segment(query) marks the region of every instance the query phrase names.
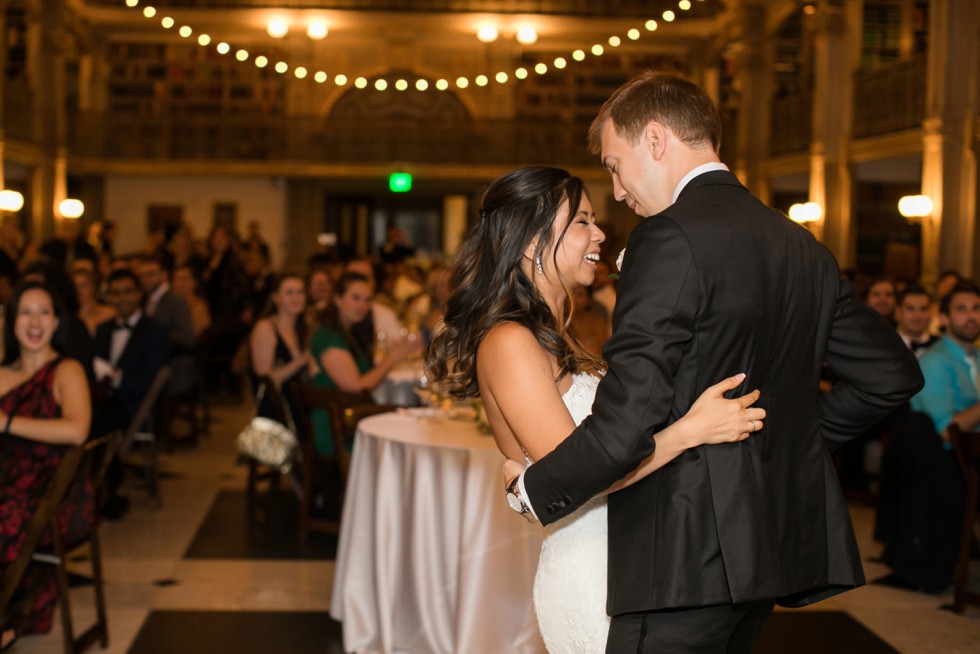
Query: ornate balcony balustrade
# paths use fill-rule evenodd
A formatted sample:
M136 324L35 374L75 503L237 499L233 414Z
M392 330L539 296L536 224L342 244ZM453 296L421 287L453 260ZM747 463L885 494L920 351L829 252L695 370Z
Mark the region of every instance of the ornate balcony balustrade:
M854 77L854 139L921 127L925 114L926 74L926 63L924 55L879 69L857 72Z
M75 155L111 159L226 160L307 162L312 163L372 163L379 162L485 164L522 164L533 163L565 166L596 164L596 158L587 152L585 141L587 126L551 123L502 120L447 123L412 121L376 121L328 122L321 117L291 116L268 118L249 116L156 116L114 115L83 113L74 118L69 149Z
M813 102L812 93L804 92L798 94L777 98L773 102L771 109L771 131L770 154L774 156L785 154L808 151L812 138L812 106Z

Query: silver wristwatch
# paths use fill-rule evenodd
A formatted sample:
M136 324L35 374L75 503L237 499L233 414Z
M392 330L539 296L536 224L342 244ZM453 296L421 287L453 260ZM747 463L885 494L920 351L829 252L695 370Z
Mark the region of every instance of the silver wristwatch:
M506 498L510 508L531 522L535 522L534 515L529 506L524 500L520 492L519 482L520 476L513 479L508 485L506 489Z

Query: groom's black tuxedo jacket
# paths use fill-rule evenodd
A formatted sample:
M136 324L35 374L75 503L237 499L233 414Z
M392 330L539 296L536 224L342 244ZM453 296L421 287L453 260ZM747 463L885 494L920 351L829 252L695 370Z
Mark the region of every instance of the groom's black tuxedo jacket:
M638 465L653 449L650 436L680 418L707 387L741 371L748 375L736 394L761 389L759 404L768 412L764 428L743 442L693 448L647 478L609 497L609 614L775 599L790 605L806 603L863 583L861 562L829 452L835 444L860 434L917 391L922 383L917 362L887 322L853 299L849 285L841 280L834 258L809 232L754 198L729 171L714 171L694 177L671 207L637 225L628 241L613 320L614 331L603 352L610 368L599 386L591 415L555 451L526 470L524 486L537 515L547 524L562 517ZM819 394L818 383L825 360L841 380L830 393Z

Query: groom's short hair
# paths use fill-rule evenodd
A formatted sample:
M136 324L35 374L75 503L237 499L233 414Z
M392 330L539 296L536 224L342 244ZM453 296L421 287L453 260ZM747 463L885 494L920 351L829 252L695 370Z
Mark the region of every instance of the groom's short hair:
M646 126L653 120L668 127L683 142L690 147L697 148L711 146L717 153L720 147L722 128L720 117L711 100L702 88L690 81L676 75L648 71L618 88L603 105L590 127L588 135L589 151L599 156L601 152L601 133L607 121L612 120L617 134L631 143L636 143Z

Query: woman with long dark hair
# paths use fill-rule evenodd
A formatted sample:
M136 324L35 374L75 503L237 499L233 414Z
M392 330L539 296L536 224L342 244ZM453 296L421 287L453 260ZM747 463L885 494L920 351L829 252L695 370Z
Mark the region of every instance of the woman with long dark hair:
M410 356L420 351L422 344L421 339L404 338L391 341L375 361L372 342L363 336L364 332L353 328L366 319L371 310L372 286L369 278L358 273L344 273L334 284L332 298L320 316L320 322L311 339L311 352L315 362L314 384L327 388L334 388L353 393L368 391L380 384L393 367ZM334 454L332 431L326 414L321 411L313 414L317 450L324 454Z
M0 568L10 564L16 557L30 520L48 484L61 462L66 447L83 443L89 433L91 410L88 381L81 365L75 360L62 357L68 315L60 298L41 282L26 282L15 289L6 312L3 332L4 354L0 371L0 425L4 431L0 443ZM4 622L0 648L6 648L19 635L49 632L57 595L53 567L42 565L28 568L17 596L21 602L34 598L22 623ZM95 526L94 488L86 478L75 482L58 508L58 516L65 542L71 544L88 535ZM21 615L22 611L8 608L8 616Z
M296 275L282 275L272 283L269 302L264 314L253 327L250 338L252 373L257 378L265 377L282 389L282 394L288 405L288 410L293 412L295 405L291 397L289 384L303 375L307 370L311 360L307 346L308 325L305 318L306 302L305 280ZM258 408L258 415L272 418L288 425L294 416L281 416L267 394Z
M605 367L602 359L586 351L569 331L572 289L592 284L603 238L582 180L559 168L532 167L516 170L495 181L484 195L479 220L463 241L452 264L450 294L445 313L445 328L435 337L426 358L433 379L443 379L457 397L481 397L499 450L509 459L532 462L548 454L590 413L596 387ZM605 497L597 497L574 515L547 528L535 581L534 602L542 634L550 652L605 652L609 620L605 612L607 540ZM761 426L764 410L751 408L758 391L730 401L722 394L737 387L744 377L738 374L707 389L687 414L655 435L656 452L610 491L629 486L693 446L738 441Z

